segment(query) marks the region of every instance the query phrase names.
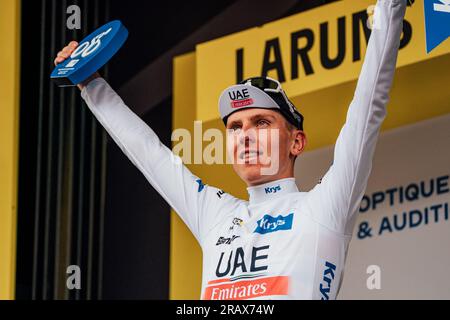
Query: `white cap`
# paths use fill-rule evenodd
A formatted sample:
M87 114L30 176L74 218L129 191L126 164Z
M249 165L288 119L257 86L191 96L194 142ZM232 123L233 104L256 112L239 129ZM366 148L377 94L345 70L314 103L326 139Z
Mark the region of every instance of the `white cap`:
M234 112L247 108L281 109L280 107L267 93L260 89L251 85L239 84L226 88L221 94L219 100L219 111L222 119L226 118Z

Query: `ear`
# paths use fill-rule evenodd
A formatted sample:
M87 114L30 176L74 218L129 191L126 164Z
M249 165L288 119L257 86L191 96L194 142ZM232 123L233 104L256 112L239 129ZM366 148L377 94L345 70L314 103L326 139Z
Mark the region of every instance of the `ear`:
M305 133L301 130L297 129L292 132L293 136L293 139L291 147L291 154L295 156L299 155L303 152L305 148L307 143L307 139Z

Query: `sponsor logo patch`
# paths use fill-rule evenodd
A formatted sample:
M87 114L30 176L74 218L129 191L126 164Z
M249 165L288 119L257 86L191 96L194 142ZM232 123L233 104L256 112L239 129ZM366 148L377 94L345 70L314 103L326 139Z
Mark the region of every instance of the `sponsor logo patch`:
M234 235L231 237L223 237L221 236L216 243L216 246L223 244L229 244L227 245L232 244L230 243L241 236Z
M248 90L249 89L243 89L241 90L233 90L228 92L228 95L231 101L231 104L230 102L232 108L239 108L254 104L254 100L250 97Z
M199 186L198 187L198 192L200 192L204 189L205 185L203 183L201 179L197 179L196 182L197 182Z
M246 106L251 105L254 103L254 100L250 98L247 99L239 101L232 101L231 103L231 107L234 108L241 108Z
M257 226L253 233L265 234L274 232L282 230L288 230L292 229L293 213L286 216L280 215L276 217L273 217L267 214L263 216L263 218L257 221Z
M281 186L279 185L275 185L277 186L266 187L265 189L265 193L268 194L275 193L279 191L281 191Z
M216 194L220 200L222 198L222 194L223 195L226 193L222 190L219 190Z
M323 281L320 285L319 289L321 294L322 295L321 300L329 300L329 294L331 290L331 285L335 277L336 266L332 263L331 263L327 261L325 263L325 269L323 273Z
M238 227L242 226L243 222L243 220L239 218L233 218L232 224L229 229L229 231L235 230L234 229L234 227Z
M203 299L206 300L239 300L260 297L278 295L287 295L289 287L289 277L285 276L276 276L272 277L258 278L257 279L238 281L232 281L232 279L223 279L210 281L204 292Z

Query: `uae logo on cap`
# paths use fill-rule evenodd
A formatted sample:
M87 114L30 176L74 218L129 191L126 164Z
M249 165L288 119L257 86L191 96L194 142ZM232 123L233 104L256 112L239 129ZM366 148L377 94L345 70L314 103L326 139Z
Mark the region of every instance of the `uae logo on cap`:
M254 104L254 102L252 98L251 99L247 89L245 88L246 89L238 90L229 90L228 95L231 100L231 107L234 108L239 108Z

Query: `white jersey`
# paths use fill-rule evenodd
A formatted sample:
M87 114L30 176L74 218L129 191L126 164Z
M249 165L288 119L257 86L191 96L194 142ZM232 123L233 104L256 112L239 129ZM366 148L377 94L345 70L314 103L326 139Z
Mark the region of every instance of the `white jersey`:
M406 5L406 0L377 0L375 26L372 32L354 97L350 105L345 123L336 142L333 164L321 181L310 192L299 192L293 177L249 188L249 201L241 200L214 187L205 184L181 163L174 160L172 152L162 144L154 132L124 104L122 100L102 78L91 81L82 91L82 96L93 113L123 151L144 175L151 184L180 216L200 243L203 253L202 299L335 299L342 281L345 259L355 220L370 172L377 138L385 114L396 63Z

